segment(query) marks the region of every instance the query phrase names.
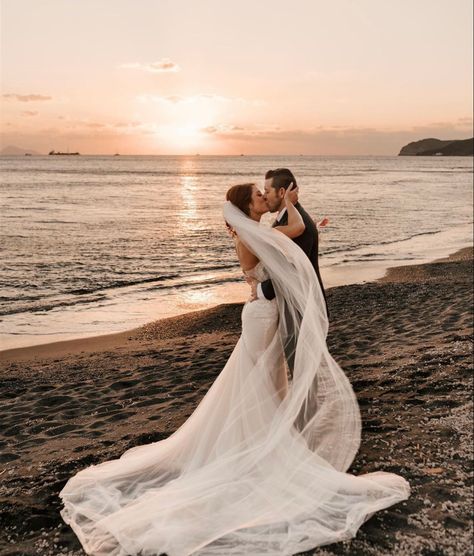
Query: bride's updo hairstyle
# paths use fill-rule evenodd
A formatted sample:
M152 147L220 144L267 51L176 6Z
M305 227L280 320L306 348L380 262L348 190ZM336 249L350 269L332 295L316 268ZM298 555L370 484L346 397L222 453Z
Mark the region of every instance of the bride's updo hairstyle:
M252 200L252 195L253 191L254 183L244 183L235 185L229 188L226 194L226 200L229 201L243 212L248 216L250 215L250 204ZM225 222L228 229L232 236L234 232L232 228L227 222Z

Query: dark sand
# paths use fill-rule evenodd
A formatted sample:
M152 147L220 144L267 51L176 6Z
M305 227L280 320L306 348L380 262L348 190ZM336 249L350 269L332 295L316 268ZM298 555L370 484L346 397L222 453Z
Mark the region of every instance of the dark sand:
M359 398L363 421L362 445L350 472L357 473L379 470L393 471L406 477L413 489L409 500L380 512L364 524L354 540L327 546L305 554L388 555L457 555L472 554L472 329L473 325L472 248L468 248L431 264L393 268L378 282L328 289L331 318L328 340L331 353L347 373ZM83 555L79 541L61 518L59 492L69 477L88 465L119 457L126 449L167 437L189 416L225 364L239 336L241 304L231 304L200 312L159 321L123 333L0 352L1 403L0 452L1 507L0 514L0 553L4 555Z

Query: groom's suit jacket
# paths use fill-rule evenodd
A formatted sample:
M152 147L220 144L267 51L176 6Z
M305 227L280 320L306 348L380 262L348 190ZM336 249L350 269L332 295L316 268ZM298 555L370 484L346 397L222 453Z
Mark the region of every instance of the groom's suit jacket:
M298 237L292 238L295 243L303 250L310 260L314 269L320 285L324 298L326 307L326 311L329 319L329 312L325 292L320 273L318 261L318 233L316 224L311 217L298 202L295 207L301 215L305 225L305 231ZM271 279L264 281L261 285L263 295L268 299L274 299L275 293ZM280 221L273 224L273 227L283 226L288 224L288 212L286 211Z
M329 320L329 312L327 304L326 296L320 274L318 262L318 233L316 225L310 216L299 203L295 203L295 207L302 216L305 226L305 232L292 240L303 250L310 260L317 276L324 297L327 315ZM285 354L291 376L293 376L297 338L291 334L287 338L283 338ZM271 279L261 282L262 293L268 299L274 299L275 293ZM272 227L276 227L288 224L288 212L286 211L280 221L274 223ZM282 317L287 320L285 316Z

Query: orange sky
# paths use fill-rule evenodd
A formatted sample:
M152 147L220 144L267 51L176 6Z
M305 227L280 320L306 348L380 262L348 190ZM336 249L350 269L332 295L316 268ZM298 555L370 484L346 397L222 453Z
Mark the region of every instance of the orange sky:
M52 149L78 151L84 154L329 154L397 154L402 144L425 137L458 138L472 137L472 0L251 0L1 0L1 147L12 145L45 153Z

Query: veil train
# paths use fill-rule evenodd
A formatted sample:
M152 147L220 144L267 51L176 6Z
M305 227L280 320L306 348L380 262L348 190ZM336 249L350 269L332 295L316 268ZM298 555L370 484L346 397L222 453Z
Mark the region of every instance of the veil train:
M376 511L408 498L411 489L405 479L392 473L376 472L356 476L346 473L360 445L361 425L358 404L349 381L329 352L326 343L328 324L323 296L314 269L304 253L294 242L276 230L259 225L227 201L224 206L224 218L237 232L242 241L257 255L273 280L280 319L269 345L256 360L246 349L241 336L223 369L189 418L169 438L129 449L120 458L87 467L70 478L60 493L64 506L60 515L73 528L87 554L102 556L154 555L185 556L192 554L203 556L287 556L319 546L353 537L362 523ZM282 340L296 346L293 374L286 396L281 400L273 382L272 371L281 360Z

